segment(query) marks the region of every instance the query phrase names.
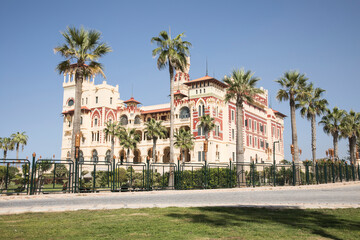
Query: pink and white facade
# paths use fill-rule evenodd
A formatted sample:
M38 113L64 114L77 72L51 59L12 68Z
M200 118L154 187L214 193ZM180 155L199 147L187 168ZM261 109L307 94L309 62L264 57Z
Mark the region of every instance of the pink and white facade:
M199 126L199 118L205 114L210 114L215 120L215 129L210 133L207 158L208 162L225 162L235 158L236 136L236 105L231 102L225 102L226 84L210 76L206 76L198 79L190 80L189 73L190 64L185 72L176 72L174 90L175 97L174 101L175 107L175 130L183 127L191 130L195 138L195 148L186 154L186 161L197 162L204 161L203 147L204 137L203 130ZM105 81L101 84L95 84L94 79L86 79L83 84L82 105L82 120L81 129L82 135L81 150L85 160L97 159L103 161L110 156L110 149L111 145L109 139L105 139L103 130L107 121L118 121L126 128L135 128L141 136L141 140L136 150L131 152L129 157L132 162L145 162L147 156L152 157L152 141L146 137L144 122L151 118L163 121L163 125L170 129L170 103L148 106L140 106L140 102L132 98L126 101L121 100L118 85L114 86L108 85ZM273 142L279 141L275 148L277 162L284 159L284 115L268 107L268 91L263 89L264 93L257 96L254 104L244 104L244 134L245 162L255 161L260 162L272 162ZM64 115L62 141L61 158L65 159L69 156L72 130L72 120L74 107L73 100L75 93L74 75L66 75L64 81L63 117ZM169 138L157 140L155 162L169 162ZM125 151L120 147L118 138L115 143L115 153L118 159L126 157ZM180 154L180 150L175 147L175 154L176 160Z

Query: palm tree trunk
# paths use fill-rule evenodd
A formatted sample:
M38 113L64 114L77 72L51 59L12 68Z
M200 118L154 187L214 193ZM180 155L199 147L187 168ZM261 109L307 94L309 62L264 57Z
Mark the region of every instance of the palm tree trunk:
M3 153L3 158L6 159L7 155L7 150L4 150Z
M236 108L236 160L237 180L237 187L244 186L245 186L245 175L243 170L244 166L239 164L243 164L245 160L244 155L243 134L243 107L242 103L240 99L237 99Z
M335 132L333 135L333 141L334 151L334 155L335 159L338 159L338 132Z
M19 145L17 142L16 149L16 158L18 161L19 157Z
M182 153L182 164L186 163L185 162L185 151L183 148Z
M82 87L83 77L81 74L77 73L76 72L75 81L75 103L73 121L73 131L72 135L71 152L71 159L74 160L75 150L75 137L77 133L80 133L81 113L81 105Z
M297 165L299 162L299 152L297 134L296 120L295 109L295 103L294 96L291 95L290 98L290 102L291 120L292 140L292 143L294 147L294 161Z
M155 137L153 137L153 148L152 153L153 163L157 162L156 161L156 141L157 141Z
M173 90L174 80L174 75L173 68L169 59L169 63L170 83L170 161L168 162L172 163L174 162L174 158L173 160L174 154L174 129L174 106L173 108L174 102L174 94ZM170 168L169 181L169 186L174 186L174 173L173 168Z
M316 116L313 114L311 117L311 124L312 140L312 151L313 165L314 167L316 160Z
M130 150L128 147L127 152L126 162L129 162L129 158Z

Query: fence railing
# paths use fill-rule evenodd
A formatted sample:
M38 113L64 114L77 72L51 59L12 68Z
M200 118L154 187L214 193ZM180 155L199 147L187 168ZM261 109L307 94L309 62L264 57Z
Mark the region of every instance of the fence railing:
M344 161L323 161L314 163L310 162L279 164L261 163L211 162L201 162L151 163L148 159L146 163L109 161L97 162L84 160L80 161L48 159L40 159L36 161L34 156L31 163L26 159L0 159L0 194L18 194L61 193L79 193L109 191L115 192L132 191L166 190L173 189L177 190L246 187L275 186L321 184L360 180L360 165L349 164Z

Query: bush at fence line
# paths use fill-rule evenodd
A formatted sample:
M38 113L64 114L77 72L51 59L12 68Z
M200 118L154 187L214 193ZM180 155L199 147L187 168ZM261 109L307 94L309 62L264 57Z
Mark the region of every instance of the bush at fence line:
M56 170L55 168L55 164L52 171L51 172L54 177L54 170L55 172L55 179L56 183L61 184L63 183L63 179L67 179L69 175L69 171L66 167L65 164L58 164L60 163L56 164Z
M178 179L180 179L180 187L183 189L206 188L213 188L226 187L233 186L236 182L236 172L231 170L231 177L230 174L230 170L227 168L206 168L206 175L205 174L205 169L203 166L201 169L191 170L185 170L181 172ZM206 176L206 180L205 177Z
M249 185L247 186L253 185L253 180L255 180L255 185L257 186L269 184L273 184L273 166L266 167L262 170L264 171L258 171L256 168L256 164L255 166L254 173L252 171L254 170L249 170L245 171L246 184ZM277 167L276 172L276 185L282 186L287 185L292 185L293 183L293 166L291 165L287 165L289 166L284 167L286 166ZM306 184L306 173L300 169L300 181L302 184ZM311 174L310 176L311 178L315 175ZM253 167L252 163L250 166Z

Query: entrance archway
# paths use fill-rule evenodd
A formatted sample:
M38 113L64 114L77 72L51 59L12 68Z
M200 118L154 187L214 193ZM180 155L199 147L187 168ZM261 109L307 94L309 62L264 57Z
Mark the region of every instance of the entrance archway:
M190 152L187 148L184 153L185 157L184 161L186 162L190 162L191 161L190 156ZM180 160L183 161L183 155L182 157L183 152L181 150L181 156Z
M136 163L140 163L141 161L141 153L139 149L135 149L134 151L134 155L133 162Z
M120 161L124 162L126 159L126 154L124 149L122 149L119 153L119 157Z
M170 161L170 147L166 147L164 150L163 161L163 163L169 163Z

